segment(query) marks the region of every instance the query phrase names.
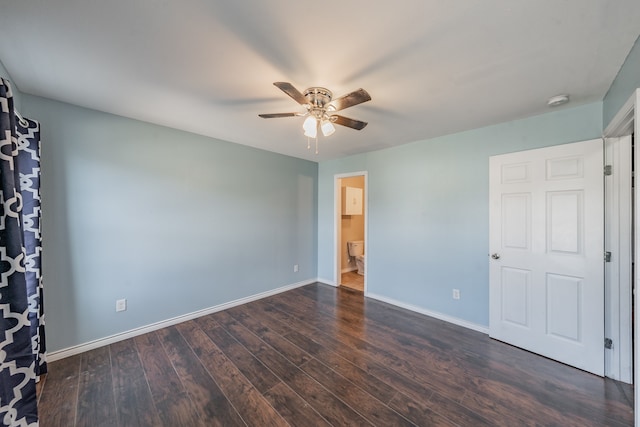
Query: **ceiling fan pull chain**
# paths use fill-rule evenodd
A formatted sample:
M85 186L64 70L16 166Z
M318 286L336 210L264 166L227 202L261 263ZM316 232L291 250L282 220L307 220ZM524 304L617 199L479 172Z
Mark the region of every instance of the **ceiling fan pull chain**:
M310 137L307 137L308 143L307 148L309 151L310 147Z
M315 153L317 156L318 152L318 139L316 136L315 141Z

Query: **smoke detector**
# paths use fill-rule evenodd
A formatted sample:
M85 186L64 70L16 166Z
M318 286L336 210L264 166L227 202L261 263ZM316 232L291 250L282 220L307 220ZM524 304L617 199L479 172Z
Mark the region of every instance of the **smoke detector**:
M569 95L567 94L560 94L562 95L557 95L552 97L548 99L547 104L550 107L554 107L559 106L565 104L569 102Z

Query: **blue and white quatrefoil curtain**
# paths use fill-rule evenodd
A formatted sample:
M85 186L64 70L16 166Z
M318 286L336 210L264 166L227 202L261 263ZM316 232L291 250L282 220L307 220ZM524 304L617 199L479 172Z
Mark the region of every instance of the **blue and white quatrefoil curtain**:
M1 277L0 292L0 426L38 426L36 390L35 385L37 376L46 373L41 263L40 186L40 130L38 122L22 118L14 109L11 87L6 79L0 79L0 273Z

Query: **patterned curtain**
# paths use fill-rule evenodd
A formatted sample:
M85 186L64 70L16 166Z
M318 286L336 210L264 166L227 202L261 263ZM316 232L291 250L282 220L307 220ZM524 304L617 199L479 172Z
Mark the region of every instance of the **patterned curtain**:
M1 277L0 292L0 424L8 426L38 426L37 403L35 384L37 376L46 373L41 265L40 186L40 131L38 122L21 118L14 109L11 88L8 81L0 78L0 273Z

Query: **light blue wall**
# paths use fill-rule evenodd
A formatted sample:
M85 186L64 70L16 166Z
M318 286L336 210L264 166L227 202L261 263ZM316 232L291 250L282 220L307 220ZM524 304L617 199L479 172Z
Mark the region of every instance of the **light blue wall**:
M483 325L488 325L488 159L490 155L599 137L604 126L640 84L640 44L638 40L603 102L338 160L316 164L23 94L13 85L17 109L43 123L43 197L47 331L50 352L314 277L333 282L333 174L366 170L369 174L368 290L372 293ZM116 298L128 298L128 311L116 314L114 308ZM454 302L451 298L451 287L461 288L462 300ZM12 78L1 62L0 76ZM300 264L300 273L293 273L292 265Z
M8 72L1 61L0 62L0 77L9 78L10 78Z
M42 193L44 253L43 262L48 350L54 351L316 277L317 273L317 164L24 94L25 113L40 121L42 129ZM127 298L127 312L115 313L115 300ZM299 264L300 272L293 273L293 264Z
M637 88L640 88L640 38L638 38L617 75L604 99L603 114L603 120L605 128L609 124L612 119Z
M360 171L368 171L368 251L366 259L368 274L368 292L484 326L488 325L489 311L488 255L489 245L488 162L491 155L598 138L602 131L602 102L543 115L332 161L320 162L318 182L318 275L323 281L334 282L333 236L334 174ZM460 289L462 297L458 302L452 299L452 288Z
M0 62L0 77L4 78L10 81L13 95L14 99L14 108L18 109L18 111L21 111L22 103L22 95L18 88L12 80L10 75L1 61Z

